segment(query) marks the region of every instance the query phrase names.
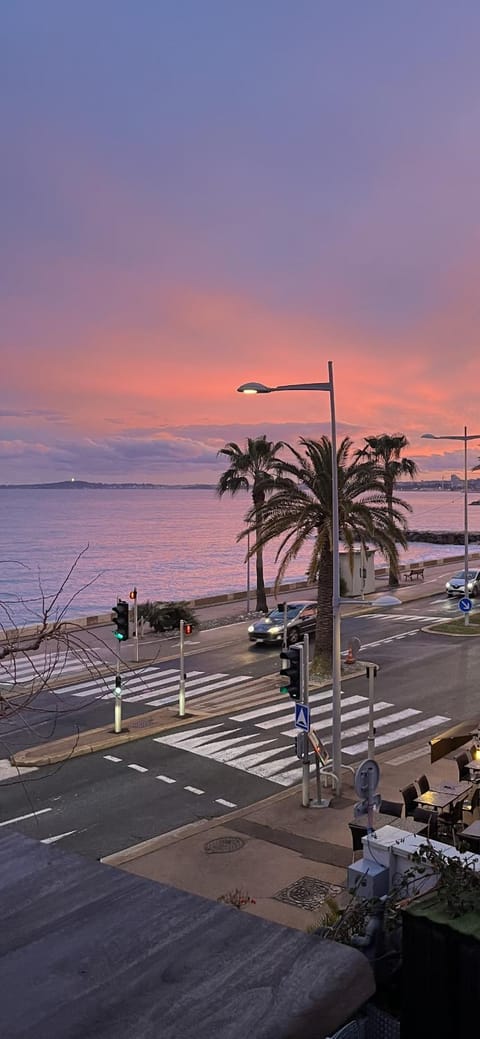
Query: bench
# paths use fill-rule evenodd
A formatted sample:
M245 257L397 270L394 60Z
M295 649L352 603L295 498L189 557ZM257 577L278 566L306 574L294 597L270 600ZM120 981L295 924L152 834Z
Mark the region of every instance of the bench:
M424 580L424 565L415 563L412 563L410 569L404 572L404 579L405 581L409 580L412 581L414 577L418 580L420 577Z

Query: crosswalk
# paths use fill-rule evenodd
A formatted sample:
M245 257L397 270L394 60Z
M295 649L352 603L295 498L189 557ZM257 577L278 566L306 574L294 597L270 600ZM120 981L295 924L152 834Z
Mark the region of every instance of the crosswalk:
M62 648L50 648L47 643L45 647L41 652L26 652L18 651L10 657L6 657L0 661L0 688L5 689L12 689L16 687L26 687L40 683L57 682L86 670L93 671L101 662L96 660L94 652L89 650L84 653L80 650L74 654Z
M178 668L160 668L156 666L148 666L140 670L122 673L122 703L145 707L163 707L177 702L179 694L180 672ZM231 675L221 672L206 672L194 670L188 672L186 680L186 703L201 696L216 693L233 692L252 679L251 675ZM109 700L113 697L114 676L99 676L95 678L62 686L57 692L62 698L70 695L75 699L85 702L96 700Z
M289 786L298 781L300 764L294 753L293 739L297 733L294 725L293 706L283 701L231 714L227 721L192 728L156 737L155 742L202 756L269 780L281 786ZM374 705L375 727L375 744L377 751L399 744L445 725L450 719L441 715L428 716L418 709L410 707L401 709L386 701L379 701ZM360 760L367 755L368 716L369 706L367 697L355 694L349 695L341 691L342 754L351 761ZM310 695L312 726L328 749L332 734L332 689Z

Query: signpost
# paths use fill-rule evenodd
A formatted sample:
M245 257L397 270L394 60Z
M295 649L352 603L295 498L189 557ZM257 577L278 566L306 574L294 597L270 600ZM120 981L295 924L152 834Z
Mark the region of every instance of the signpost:
M295 727L303 732L308 733L310 729L310 707L305 703L301 703L295 702Z
M472 602L469 597L463 596L459 601L458 605L460 610L464 613L469 613L472 608Z

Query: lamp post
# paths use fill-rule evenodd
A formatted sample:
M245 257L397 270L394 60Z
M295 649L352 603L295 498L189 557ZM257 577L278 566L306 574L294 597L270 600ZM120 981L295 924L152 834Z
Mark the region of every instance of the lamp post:
M333 362L328 360L328 382L320 382L266 386L262 383L252 382L241 385L237 391L247 394L268 393L282 391L323 391L329 393L330 403L332 455L332 626L332 768L337 780L337 792L341 793L341 669L340 582L339 530L338 484L335 403L333 373Z
M428 439L443 440L463 441L464 445L464 577L465 581L464 588L464 594L468 598L468 571L469 565L468 550L469 546L468 525L468 489L467 466L467 443L472 440L480 439L480 434L467 434L467 426L465 426L463 435L437 435L429 433L423 434L422 438ZM465 626L469 623L468 611L465 614Z

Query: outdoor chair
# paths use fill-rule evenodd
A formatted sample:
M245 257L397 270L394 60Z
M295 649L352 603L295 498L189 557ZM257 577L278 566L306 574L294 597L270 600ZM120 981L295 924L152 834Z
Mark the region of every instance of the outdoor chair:
M355 862L355 855L357 851L363 851L362 838L368 833L368 829L366 826L350 822L349 825L352 837L352 863Z
M475 786L462 804L462 809L463 813L466 813L473 818L480 805L480 786Z
M390 801L391 800L381 800L379 808L379 812L386 815L394 816L399 818L402 816L403 808L402 803Z
M405 805L405 813L407 817L413 816L416 808L416 799L418 795L417 789L414 783L410 783L400 791L402 795Z
M424 830L418 835L427 836L432 839L436 839L438 834L438 818L435 812L419 806L414 809L413 819L426 824Z
M450 809L442 811L439 815L438 820L438 825L444 836L450 837L454 843L457 832L463 825L463 805L460 800L452 805Z
M468 751L464 751L455 757L458 769L459 782L461 781L469 779L468 763L471 761L471 756Z
M421 795L431 788L430 787L429 781L426 775L423 774L418 778L417 783Z

